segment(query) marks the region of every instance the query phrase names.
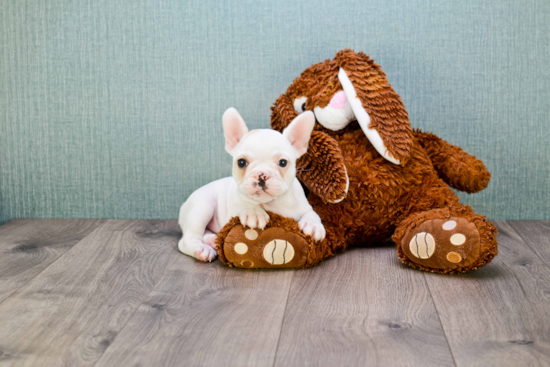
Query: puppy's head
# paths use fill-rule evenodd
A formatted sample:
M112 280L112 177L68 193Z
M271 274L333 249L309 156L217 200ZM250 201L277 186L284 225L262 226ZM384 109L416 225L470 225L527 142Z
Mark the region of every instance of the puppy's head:
M309 112L301 114L292 121L282 133L267 129L254 130L249 132L244 121L235 108L229 108L223 115L223 126L226 143L225 149L233 158L232 172L241 193L251 201L257 204L267 203L281 196L291 188L296 174L296 160L306 153L311 133L314 127L315 121L313 113Z
M358 125L350 123L356 121L374 148L386 159L395 164L404 164L409 158L412 145L412 133L407 112L398 94L393 90L380 66L362 52L357 53L351 50L344 50L337 53L335 58L313 65L305 70L289 87L285 93L278 98L273 107L271 124L273 128L280 131L289 124L292 119L306 111L313 111L318 124L315 129L328 132L339 132Z

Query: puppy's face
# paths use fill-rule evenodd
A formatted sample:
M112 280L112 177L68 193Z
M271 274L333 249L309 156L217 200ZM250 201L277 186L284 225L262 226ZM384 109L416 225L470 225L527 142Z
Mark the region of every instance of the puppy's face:
M287 139L280 133L270 130L254 130L246 134L233 152L233 176L238 184L240 192L244 194L257 203L266 203L284 194L292 185L296 172L296 152Z
M267 203L285 194L292 186L296 173L296 160L307 151L308 142L315 123L313 114L304 114L291 123L282 134L273 130L254 130L249 132L241 117L235 109L229 109L224 115L223 120L226 143L226 149L233 157L232 173L237 183L240 192L251 201L257 204Z

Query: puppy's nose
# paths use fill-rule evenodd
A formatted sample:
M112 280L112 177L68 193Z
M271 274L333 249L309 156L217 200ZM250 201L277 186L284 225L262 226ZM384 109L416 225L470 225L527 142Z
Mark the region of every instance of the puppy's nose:
M258 183L259 185L263 190L266 186L266 181L267 181L269 177L264 173L263 172L259 174L258 175Z

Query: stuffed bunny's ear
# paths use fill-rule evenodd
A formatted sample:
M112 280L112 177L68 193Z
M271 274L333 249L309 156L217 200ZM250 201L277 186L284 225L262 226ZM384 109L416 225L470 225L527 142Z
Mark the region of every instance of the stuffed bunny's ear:
M248 133L248 129L244 121L238 112L235 108L232 107L224 112L222 119L224 134L226 142L225 148L228 153L231 154L244 135Z
M386 75L378 65L364 53L346 49L337 53L335 59L339 67L338 78L358 123L369 141L382 157L395 164L402 165L406 164L410 157L413 146L413 134L408 115L402 100L389 83Z
M304 155L307 151L308 146L309 142L315 123L315 117L312 111L306 111L295 118L283 132L283 136L289 140L291 144L296 150L298 158Z
M338 77L355 116L360 126L367 138L378 152L380 154L387 160L397 165L401 164L400 160L392 156L385 145L380 135L376 129L370 128L371 119L368 113L362 105L361 101L358 97L355 89L345 70L341 67L339 70Z

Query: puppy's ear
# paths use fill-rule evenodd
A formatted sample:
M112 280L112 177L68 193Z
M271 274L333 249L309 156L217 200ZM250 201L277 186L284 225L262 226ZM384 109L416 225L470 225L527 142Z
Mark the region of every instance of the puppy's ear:
M308 145L315 123L315 118L313 112L310 111L306 111L296 117L283 132L283 136L289 140L291 144L297 151L298 158L304 155L307 151Z
M228 153L231 154L236 146L245 134L248 133L248 129L244 121L238 112L235 108L231 107L223 114L222 120L224 132L226 143L225 148Z
M335 60L340 68L338 77L359 124L370 142L381 155L390 162L403 165L409 158L413 143L412 132L409 121L408 114L400 97L393 89L389 83L385 74L377 64L362 52L356 53L351 50L344 50L337 53Z
M272 112L271 117L271 127L275 130L282 132L293 120L298 115L294 108L290 99L286 94L282 94L276 101L271 108Z

